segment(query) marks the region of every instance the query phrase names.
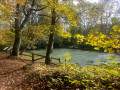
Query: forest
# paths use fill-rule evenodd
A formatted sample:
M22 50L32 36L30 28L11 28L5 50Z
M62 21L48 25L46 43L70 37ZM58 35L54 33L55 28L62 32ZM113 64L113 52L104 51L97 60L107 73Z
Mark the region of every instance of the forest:
M120 41L120 0L0 0L0 90L119 90L120 88Z

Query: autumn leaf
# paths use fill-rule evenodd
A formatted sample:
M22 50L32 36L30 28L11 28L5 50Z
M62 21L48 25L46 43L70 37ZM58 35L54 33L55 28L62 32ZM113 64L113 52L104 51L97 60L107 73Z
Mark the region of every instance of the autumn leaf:
M11 13L7 14L10 16L11 16Z
M96 50L100 50L99 47L95 47L94 49Z

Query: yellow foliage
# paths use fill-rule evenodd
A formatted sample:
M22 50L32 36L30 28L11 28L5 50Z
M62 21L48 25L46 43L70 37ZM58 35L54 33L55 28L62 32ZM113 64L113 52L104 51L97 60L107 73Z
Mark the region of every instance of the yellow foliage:
M9 31L11 30L0 30L0 44L3 45L7 44L8 42L9 40L10 42L10 35L11 35L13 34ZM12 39L13 39L13 38L12 37Z
M97 46L93 49L98 50L100 49L98 48L104 48L104 52L108 52L107 51L110 53L114 53L116 52L114 51L119 52L120 45L119 34L118 32L120 31L120 26L119 25L115 25L114 27L113 25L114 32L111 32L109 36L105 35L100 32L101 33L96 32L94 36L94 34L89 34L87 38L85 39L87 40L86 44L89 44L93 46Z
M74 35L77 37L78 41L78 42L82 42L86 39L85 38L83 35L78 34Z

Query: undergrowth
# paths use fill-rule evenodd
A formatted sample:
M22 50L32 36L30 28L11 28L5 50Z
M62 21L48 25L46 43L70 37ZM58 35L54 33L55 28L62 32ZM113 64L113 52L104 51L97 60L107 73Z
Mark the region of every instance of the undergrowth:
M85 89L92 90L105 90L112 89L116 90L120 89L120 66L118 63L117 65L116 59L111 60L113 61L106 63L108 64L101 64L94 66L90 66L78 67L76 64L72 63L65 63L61 64L58 66L54 67L46 66L46 65L41 67L39 64L37 64L32 67L33 71L33 72L30 73L25 75L27 75L27 77L26 79L28 79L32 87L30 88L37 89L49 89L47 90L56 89L77 89L79 88L81 90Z

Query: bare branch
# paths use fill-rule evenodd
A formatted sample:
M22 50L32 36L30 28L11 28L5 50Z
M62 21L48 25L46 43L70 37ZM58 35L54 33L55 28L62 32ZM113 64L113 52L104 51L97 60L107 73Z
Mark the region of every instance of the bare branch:
M25 24L28 20L32 12L32 8L34 7L35 1L36 0L33 0L31 5L31 9L29 10L25 16L25 18L21 25L20 26L20 31L25 25Z
M48 7L46 5L45 7L38 9L30 9L33 11L40 11Z
M40 16L45 16L51 18L50 16L41 14L37 14Z

